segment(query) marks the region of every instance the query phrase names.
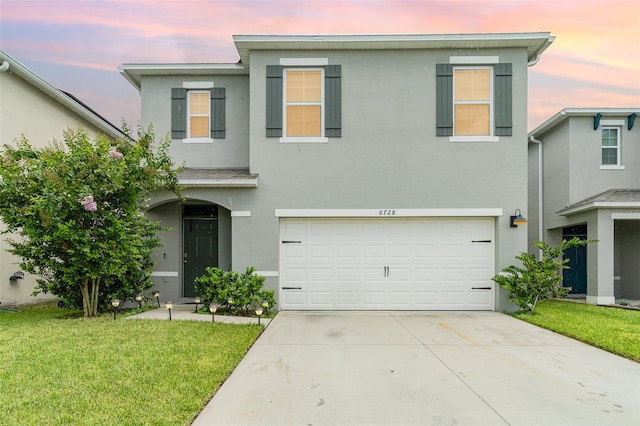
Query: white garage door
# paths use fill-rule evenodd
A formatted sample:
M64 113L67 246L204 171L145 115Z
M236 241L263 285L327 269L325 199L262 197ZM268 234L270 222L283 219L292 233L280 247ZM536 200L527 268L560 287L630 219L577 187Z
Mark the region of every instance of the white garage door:
M443 218L335 219L281 218L280 277L280 305L283 310L494 310L494 284L491 279L494 274L494 218Z

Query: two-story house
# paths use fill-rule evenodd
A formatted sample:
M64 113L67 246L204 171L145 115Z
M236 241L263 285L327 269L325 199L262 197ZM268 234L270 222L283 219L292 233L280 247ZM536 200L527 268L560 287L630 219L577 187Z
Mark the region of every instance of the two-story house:
M64 131L81 127L92 137L100 133L116 139L124 136L118 128L74 96L58 89L43 79L7 53L0 51L0 144L10 144L25 136L33 146L43 147L56 140L62 141ZM6 251L9 247L5 240L7 236L3 235L0 245L0 301L5 305L14 305L31 303L51 299L51 295L40 294L36 299L31 295L36 285L36 278L28 274L22 275L19 265L19 259Z
M183 202L168 194L156 194L147 214L174 229L162 234L164 247L156 252L154 279L163 299L187 302L195 295L193 281L209 265L242 271L251 265L267 278L266 286L275 290L280 309L347 310L502 310L510 307L505 290L496 287L490 278L527 248L527 226L513 227L510 220L516 211L527 213L527 72L554 39L549 33L404 35L234 35L239 63L123 64L119 70L141 93L143 126L152 123L157 135L170 134L172 158L186 166L180 181L187 185Z
M554 245L573 237L596 240L597 242L581 248L572 249L567 253L570 269L563 271L564 283L574 295L585 297L589 304L611 304L618 298L640 300L640 126L635 123L640 108L565 108L529 133L529 233L530 251L534 250L533 241L541 240Z

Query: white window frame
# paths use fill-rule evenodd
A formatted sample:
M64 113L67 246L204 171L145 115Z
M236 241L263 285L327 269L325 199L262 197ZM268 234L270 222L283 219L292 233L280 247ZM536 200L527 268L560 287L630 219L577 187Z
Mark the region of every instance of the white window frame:
M324 67L286 66L283 70L283 136L278 140L283 143L327 143L328 139L325 135L325 78L324 76L325 72ZM287 102L287 95L286 91L287 87L287 76L289 71L320 71L321 75L321 88L320 101L316 103L302 102ZM295 136L289 137L287 135L287 105L320 105L321 116L320 119L320 136L312 137Z
M602 124L600 135L600 169L607 170L624 170L625 168L621 162L621 142L622 126L613 123L609 124ZM617 144L615 147L609 146L604 146L602 138L605 130L616 130L617 140ZM614 149L615 148L616 152L616 156L617 164L602 164L602 154L605 149Z
M453 127L454 135L448 139L452 142L495 142L499 141L499 137L495 136L494 123L495 110L494 93L494 68L492 64L498 57L491 57L486 61L481 61L488 65L460 66L454 66L453 71L453 97L452 101L453 107ZM456 105L482 105L487 104L487 100L479 101L456 101L455 85L456 71L463 70L489 70L489 76L490 82L488 103L489 105L489 135L455 135L456 123ZM455 63L465 63L462 61L452 61ZM479 62L477 58L474 57L475 62Z
M191 94L206 94L210 100L210 90L202 89L188 89L187 92L187 138L182 140L185 143L211 143L214 141L210 136L210 130L207 137L192 137L190 132L191 130L191 117L202 117L206 116L208 120L207 128L210 129L211 128L211 107L209 104L209 114L206 115L202 114L191 114Z

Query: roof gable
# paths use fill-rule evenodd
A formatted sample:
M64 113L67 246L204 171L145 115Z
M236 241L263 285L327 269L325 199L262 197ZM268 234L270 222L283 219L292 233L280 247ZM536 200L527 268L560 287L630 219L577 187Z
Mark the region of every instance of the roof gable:
M17 76L47 96L51 98L59 104L68 109L96 127L101 131L107 135L114 138L120 138L124 136L122 132L117 126L110 122L70 93L65 92L56 88L11 56L0 50L0 72L9 72Z

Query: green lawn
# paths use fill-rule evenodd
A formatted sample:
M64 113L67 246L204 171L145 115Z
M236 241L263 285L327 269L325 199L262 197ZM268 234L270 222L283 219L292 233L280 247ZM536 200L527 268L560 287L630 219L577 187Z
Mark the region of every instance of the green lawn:
M0 423L10 425L181 425L190 424L239 362L264 328L256 324L238 325L192 321L126 320L121 317L114 321L110 315L95 319L78 318L77 312L46 305L31 307L20 313L0 312Z
M523 314L513 314L517 318L576 339L591 345L636 361L640 362L640 311L590 305L567 301L549 300L538 304L535 315Z

